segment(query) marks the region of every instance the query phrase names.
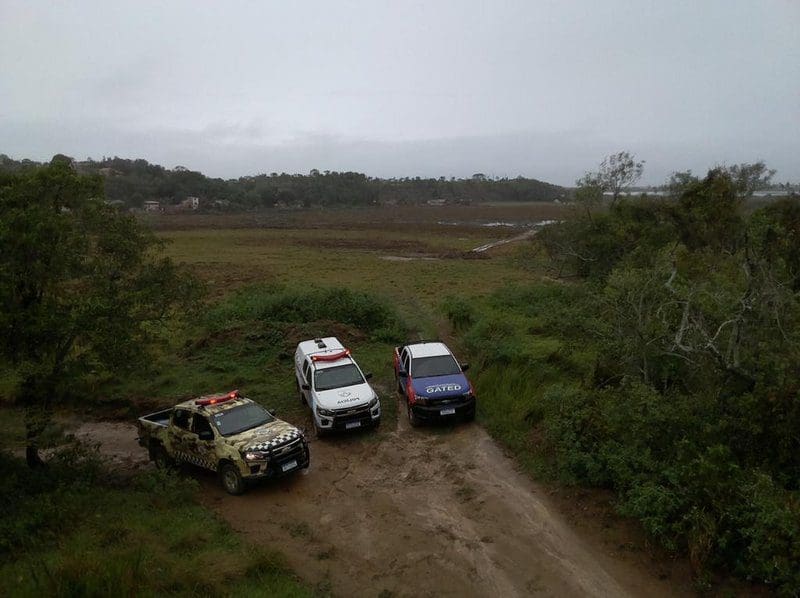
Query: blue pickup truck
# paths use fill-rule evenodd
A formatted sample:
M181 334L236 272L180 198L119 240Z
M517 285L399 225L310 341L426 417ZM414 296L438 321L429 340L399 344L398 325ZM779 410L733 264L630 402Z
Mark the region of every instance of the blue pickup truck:
M442 418L458 418L468 421L474 420L476 403L474 389L464 373L468 368L468 364L460 364L446 345L438 342L417 342L395 347L394 354L394 368L398 391L406 400L409 423L415 427L423 422L438 420Z

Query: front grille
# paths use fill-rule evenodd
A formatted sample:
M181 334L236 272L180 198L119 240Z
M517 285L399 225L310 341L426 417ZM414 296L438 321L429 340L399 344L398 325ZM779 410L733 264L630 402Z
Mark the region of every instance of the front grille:
M339 409L333 410L334 416L335 418L356 419L364 415L368 415L370 410L369 405L365 405L363 406Z
M281 472L280 465L295 460L301 465L307 461L307 454L305 446L300 438L288 443L279 449L280 453L273 451L273 456L269 463L277 472Z
M347 425L356 422L361 422L361 427L366 427L372 424L371 410L368 404L363 406L334 410L333 428L339 430L347 429Z
M455 396L445 397L440 399L436 398L428 398L428 404L434 406L438 406L457 405L462 404L469 401L469 396L459 395Z
M289 454L295 452L296 449L302 445L302 438L298 437L284 444L277 447L272 447L271 455L273 459L281 459L285 458Z

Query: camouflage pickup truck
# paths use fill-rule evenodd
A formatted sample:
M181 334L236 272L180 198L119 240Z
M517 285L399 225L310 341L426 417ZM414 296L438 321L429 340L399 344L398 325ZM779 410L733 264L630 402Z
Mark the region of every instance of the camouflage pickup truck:
M148 449L150 458L158 467L168 467L174 464L189 463L219 473L221 482L226 491L235 495L241 494L249 481L285 475L308 467L310 460L308 446L303 433L297 428L277 418L255 402L240 395L237 390L225 394L206 396L180 403L171 408L144 416L138 419L139 444Z

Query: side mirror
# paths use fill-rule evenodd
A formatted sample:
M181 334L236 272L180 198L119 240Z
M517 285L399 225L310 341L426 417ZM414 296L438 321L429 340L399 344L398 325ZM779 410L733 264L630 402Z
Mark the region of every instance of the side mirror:
M407 377L408 375L406 371L402 369L399 369L397 373L398 377L403 378Z
M371 372L369 372L364 375L366 380L372 379L373 375Z
M460 364L461 371L464 372L468 370L469 368L469 364L467 363L464 363Z
M210 430L204 430L199 432L198 436L199 440L204 441L208 441L213 440L214 436L212 431Z
M308 384L302 384L301 387L302 390L310 390L310 385Z

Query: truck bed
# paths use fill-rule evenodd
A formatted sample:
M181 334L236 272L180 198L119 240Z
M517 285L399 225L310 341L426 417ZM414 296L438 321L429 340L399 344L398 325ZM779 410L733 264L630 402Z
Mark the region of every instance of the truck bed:
M138 442L140 446L147 447L151 445L153 441L163 441L170 419L173 409L169 408L140 417L137 421L138 435Z
M145 421L154 424L158 426L165 427L169 424L172 408L168 408L151 414L146 415L140 418L139 417L140 421Z

